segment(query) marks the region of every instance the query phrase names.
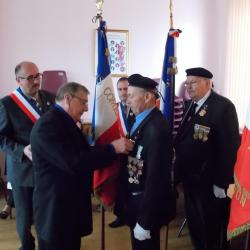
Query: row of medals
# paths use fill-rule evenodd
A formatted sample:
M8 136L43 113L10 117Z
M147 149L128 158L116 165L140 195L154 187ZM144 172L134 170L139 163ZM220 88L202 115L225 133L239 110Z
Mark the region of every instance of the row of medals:
M133 157L129 156L128 158L128 162L127 166L129 175L128 182L129 180L129 183L139 184L139 177L143 174L143 170L144 162L145 161L141 160L141 152L143 148L143 147L139 145L138 147L138 151L137 152L136 157Z
M204 142L206 142L208 139L208 135L210 131L210 128L202 125L196 124L195 123L194 130L193 138L196 140L198 139Z

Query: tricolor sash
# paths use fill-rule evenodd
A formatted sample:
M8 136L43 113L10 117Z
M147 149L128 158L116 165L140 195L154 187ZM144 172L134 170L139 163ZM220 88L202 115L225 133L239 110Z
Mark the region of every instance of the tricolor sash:
M40 115L35 109L23 95L16 89L10 95L10 96L12 99L17 105L25 114L34 124L40 117Z
M117 107L118 112L116 113L118 113L117 117L118 121L118 126L121 138L122 137L126 137L127 133L128 133L127 128L127 120L124 108L122 105L122 103L118 103L118 109Z

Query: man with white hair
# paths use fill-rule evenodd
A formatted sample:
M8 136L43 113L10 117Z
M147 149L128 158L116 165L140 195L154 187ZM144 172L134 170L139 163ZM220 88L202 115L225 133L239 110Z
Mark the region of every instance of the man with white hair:
M239 144L239 132L238 121L236 111L232 102L226 98L216 93L212 89L212 73L206 69L202 68L192 68L186 70L187 78L185 84L189 95L192 99L185 112L175 142L176 161L175 162L175 183L182 182L184 190L186 213L191 238L195 250L203 250L207 249L211 250L228 249L228 245L226 239L226 231L229 214L229 200L226 196L225 191L233 180L233 169Z

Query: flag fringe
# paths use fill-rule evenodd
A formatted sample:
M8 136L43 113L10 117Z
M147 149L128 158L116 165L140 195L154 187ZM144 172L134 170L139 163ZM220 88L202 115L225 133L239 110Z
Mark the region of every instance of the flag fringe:
M228 231L227 234L227 239L230 240L235 237L249 230L250 230L250 222L248 223L247 223L231 231Z

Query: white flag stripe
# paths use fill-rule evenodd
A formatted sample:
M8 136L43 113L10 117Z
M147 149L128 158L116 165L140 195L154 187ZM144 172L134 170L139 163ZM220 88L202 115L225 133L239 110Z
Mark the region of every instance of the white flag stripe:
M110 73L101 83L96 86L96 102L95 123L95 139L97 140L99 137L101 135L107 130L115 123L117 119L116 114L116 103L112 80Z

